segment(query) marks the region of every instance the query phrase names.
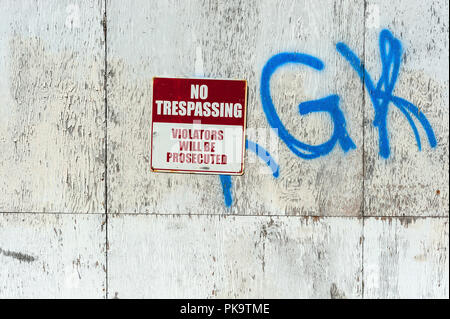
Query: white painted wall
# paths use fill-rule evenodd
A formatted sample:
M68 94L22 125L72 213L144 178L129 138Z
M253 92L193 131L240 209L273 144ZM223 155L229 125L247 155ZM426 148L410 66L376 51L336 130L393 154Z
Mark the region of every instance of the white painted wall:
M224 298L228 297L303 298L449 298L449 174L449 84L448 1L255 1L134 1L125 5L122 1L0 1L0 298L27 297L149 297ZM235 78L248 80L248 138L267 147L280 164L280 176L274 179L268 167L251 152L247 153L245 175L232 178L233 205L226 208L219 177L154 173L150 172L151 82L153 76ZM409 123L391 103L387 120L392 155L386 160L379 155L378 129L373 125L374 109L369 95L355 71L336 49L337 42L344 42L363 60L367 70L376 82L380 76L379 33L386 27L403 45L402 62L394 94L416 104L430 122L437 139L437 148L431 148L418 121L423 150L419 152ZM334 130L328 114L298 115L298 103L338 93L348 132L358 148L345 154L338 145L326 156L311 160L300 159L272 132L263 110L259 93L262 68L270 57L284 51L302 52L317 57L326 64L321 73L295 64L278 69L271 81L271 94L282 122L296 138L306 143L317 144L326 141Z

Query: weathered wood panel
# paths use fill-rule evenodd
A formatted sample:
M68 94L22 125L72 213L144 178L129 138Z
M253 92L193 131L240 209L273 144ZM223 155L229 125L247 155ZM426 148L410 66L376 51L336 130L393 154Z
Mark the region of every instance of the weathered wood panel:
M355 218L268 217L256 216L223 217L219 216L139 215L119 214L109 218L108 288L110 297L123 298L274 298L320 298L360 298L362 285L361 254L362 220Z
M400 40L403 47L402 60L394 95L405 99L416 105L423 114L427 117L436 136L437 142L436 148L431 148L422 126L415 118L414 113L409 113L416 123L421 139L422 151L419 151L412 129L408 121L398 108L390 103L387 124L389 134L391 154L387 160L379 156L379 142L378 131L372 123L374 119L373 105L367 93L365 99L365 198L366 214L374 216L428 216L432 215L448 216L449 210L449 94L449 44L448 40L449 24L449 1L387 1L369 1L367 12L366 48L365 53L366 67L375 81L379 79L382 65L379 48L379 34L381 28L388 28Z
M0 298L101 298L105 296L105 285L106 281L105 272L105 216L98 214L19 214L0 214Z
M415 219L409 218L370 218L365 220L364 235L364 298L449 298L449 227L448 218L419 218Z
M104 212L104 129L105 115L103 80L104 54L102 19L103 15L102 1L1 1L0 50L0 212L80 212L99 213Z
M405 298L409 297L440 298L449 297L448 193L449 145L448 1L381 1L289 1L285 0L207 1L134 1L129 5L117 0L95 1L0 1L0 297L105 297L109 286L109 297L196 297ZM268 167L251 152L246 155L246 175L232 178L233 206L226 208L219 177L150 173L151 80L153 76L240 78L249 80L248 137L268 149L280 165L280 176L274 179ZM329 155L308 161L293 154L268 125L260 95L262 69L273 55L284 51L305 53L321 59L326 66L320 73L305 66L287 65L275 72L270 85L273 101L284 125L300 141L313 144L325 142L334 131L330 116L321 112L300 117L297 104L338 93L348 132L357 148L344 154L338 144ZM382 85L370 95L352 66L335 46L343 42L362 60L375 84L381 78L380 35L385 27L403 44L398 79L391 94ZM392 100L396 96L417 105L436 135L437 146L432 149L421 124L409 113L417 126L423 149L419 153L411 125L399 108L390 103L386 123L390 153L381 157L379 127L372 125L376 114L371 98ZM105 187L108 193L109 223L107 240L105 210ZM102 20L106 9L107 56ZM107 105L104 87L105 62L107 66ZM108 159L108 184L105 180L105 155ZM107 265L105 248L110 248Z
M331 1L327 2L306 1L137 1L131 6L124 6L122 1L107 1L108 29L108 173L109 211L115 213L238 214L261 215L267 214L332 215L360 215L362 200L362 119L363 95L361 84L356 74L348 69L347 61L340 58L335 48L336 42L343 41L362 50L364 35L364 2ZM233 178L232 194L234 202L229 210L225 206L221 187L218 176L176 175L150 172L151 82L152 76L189 77L201 76L219 78L239 78L248 80L248 136L272 152L280 165L280 177L275 179L268 168L252 152L247 155L245 176ZM261 71L267 60L276 54L285 51L301 52L316 56L325 63L325 69L319 72L304 66L286 66L274 74L271 84L273 101L286 128L300 140L306 143L317 144L327 141L334 127L326 113L316 113L305 116L298 115L298 104L303 101L321 98L334 93L341 96L341 107L346 117L348 131L358 148L345 154L337 145L329 156L307 161L294 155L270 128L262 108L259 94Z

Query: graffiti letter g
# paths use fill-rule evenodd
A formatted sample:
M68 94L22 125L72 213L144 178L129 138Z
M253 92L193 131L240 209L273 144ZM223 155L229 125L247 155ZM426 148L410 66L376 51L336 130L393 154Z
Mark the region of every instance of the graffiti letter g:
M317 70L321 70L325 67L322 61L312 56L300 53L293 53L288 52L275 55L269 59L262 71L260 87L260 92L263 109L270 125L293 153L298 156L305 159L311 159L328 154L333 149L338 141L344 152L356 148L346 129L346 123L344 115L339 107L339 96L335 95L331 95L318 100L304 102L299 104L299 111L302 116L313 112L328 112L331 116L334 126L334 132L330 139L324 143L319 145L310 145L297 140L294 136L290 134L281 121L274 106L270 93L270 80L272 75L278 67L288 63L296 63L306 65Z

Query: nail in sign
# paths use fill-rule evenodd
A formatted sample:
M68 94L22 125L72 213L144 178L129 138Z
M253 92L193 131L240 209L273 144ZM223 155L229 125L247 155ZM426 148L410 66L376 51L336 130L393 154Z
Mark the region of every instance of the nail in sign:
M151 170L157 172L169 172L242 175L244 167L246 107L247 84L245 80L187 79L154 77L153 81L151 163Z

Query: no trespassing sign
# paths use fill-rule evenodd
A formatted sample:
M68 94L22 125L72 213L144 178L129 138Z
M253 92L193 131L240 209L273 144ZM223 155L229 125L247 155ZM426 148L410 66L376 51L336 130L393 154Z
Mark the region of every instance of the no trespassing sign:
M214 174L242 175L244 170L244 160L247 84L246 80L233 80L172 78L154 77L153 81L151 163L151 170L157 172L172 172Z

